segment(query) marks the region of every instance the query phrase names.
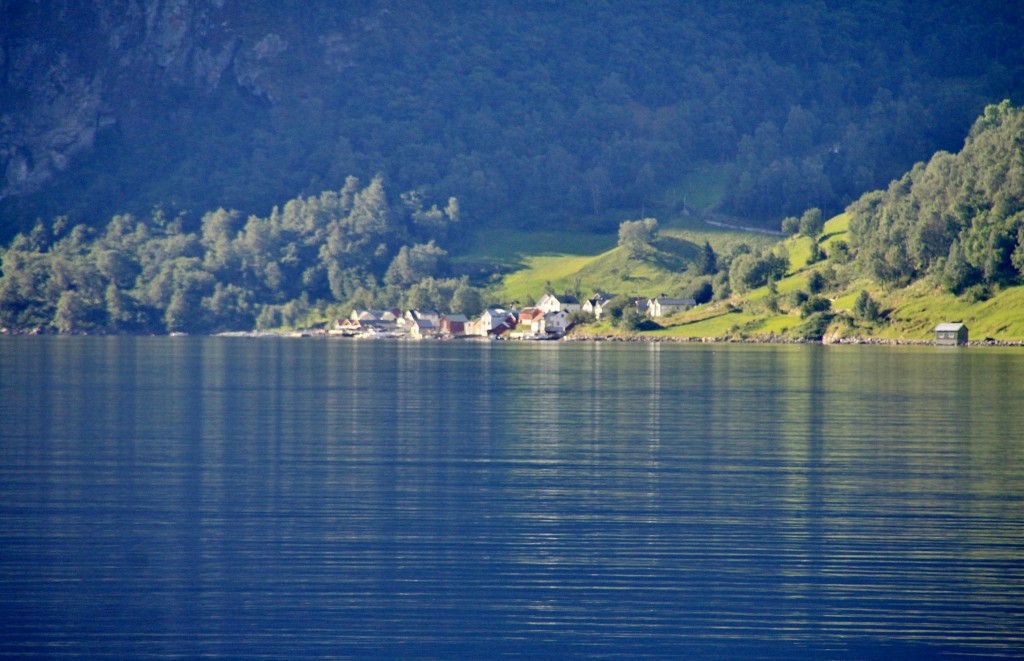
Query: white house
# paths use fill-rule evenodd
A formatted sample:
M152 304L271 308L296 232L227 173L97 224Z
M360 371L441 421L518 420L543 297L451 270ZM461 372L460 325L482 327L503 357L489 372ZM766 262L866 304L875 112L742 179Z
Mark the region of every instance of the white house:
M613 300L616 296L615 294L599 293L592 298L587 300L582 306L582 311L586 313L593 314L595 318L600 319L603 313L604 307Z
M647 311L650 317L654 318L672 315L678 312L688 310L696 305L695 299L689 298L684 299L680 298L669 298L664 295L649 300Z
M487 309L482 314L476 324L476 331L478 335L486 336L492 334L502 326L513 329L516 324L515 316L511 312L501 309Z
M546 293L536 302L535 307L539 308L545 312L550 312L565 311L570 313L581 309L581 305L576 297L571 295L558 295Z
M536 334L564 334L570 322L568 320L570 313L563 310L562 311L550 312L545 313L542 317L534 319L531 323L531 331Z

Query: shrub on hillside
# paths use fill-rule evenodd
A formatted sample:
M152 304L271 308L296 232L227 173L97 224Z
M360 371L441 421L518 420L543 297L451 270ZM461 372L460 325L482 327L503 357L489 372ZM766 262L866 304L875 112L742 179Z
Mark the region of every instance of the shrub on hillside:
M827 311L831 309L831 301L825 297L814 296L809 298L800 306L802 318L807 318L814 314Z

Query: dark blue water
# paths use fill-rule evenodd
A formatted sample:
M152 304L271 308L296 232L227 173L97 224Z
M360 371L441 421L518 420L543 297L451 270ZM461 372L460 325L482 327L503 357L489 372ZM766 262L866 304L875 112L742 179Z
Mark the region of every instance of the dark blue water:
M286 658L674 657L679 658L1022 658L1024 648L1024 351L845 347L367 342L220 338L0 338L0 656L115 658L212 656Z

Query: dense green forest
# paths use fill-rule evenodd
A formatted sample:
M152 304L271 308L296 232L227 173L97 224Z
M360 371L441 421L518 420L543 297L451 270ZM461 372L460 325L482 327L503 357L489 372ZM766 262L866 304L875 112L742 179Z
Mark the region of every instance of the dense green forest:
M465 278L448 278L447 252L437 244L459 231L459 203L452 197L443 208L426 204L418 191L411 191L394 200L388 199L382 178L375 178L364 187L352 176L340 191L330 191L314 197L293 199L266 217L243 217L239 212L220 209L203 215L199 231L187 231L180 217L171 218L159 211L144 218L118 214L100 232L81 224L72 227L63 217L49 227L40 222L30 233L18 235L0 259L0 326L13 330L50 329L62 332L204 332L304 325L310 316L345 312L338 302L369 307L374 303L478 312L481 294Z
M0 198L0 239L30 230L39 217L102 228L114 215L148 216L158 206L195 231L205 210L223 207L259 214L283 200L342 188L349 174L367 181L380 173L396 192L420 188L427 199L459 198L464 224L527 227L559 225L613 231L623 215L675 214L695 198L691 174L711 170L725 183L720 210L768 224L815 206L829 216L872 188L882 187L936 150L955 150L972 120L993 100L1018 97L1024 86L1024 22L1019 4L990 0L971 3L888 1L750 3L733 0L606 2L384 2L145 2L9 3L2 10L3 55L0 59L0 160L9 184Z
M1024 273L1024 111L1007 101L987 106L971 128L961 150L956 153L937 151L927 163L921 161L885 189L866 193L848 207L848 239L825 243L823 214L816 207L783 219L781 226L784 234L798 234L810 239L809 264L829 259L829 273L841 268L847 281L858 275L894 290L924 279L953 294L976 301L985 300L1001 288L1021 284ZM733 289L744 292L785 276L789 265L772 263L780 258L776 249L768 249L758 256L747 256L731 263L730 278ZM820 271L811 274L822 278Z
M857 262L869 276L888 284L903 285L925 276L935 277L952 293L984 298L996 287L1018 283L1024 271L1024 112L1006 102L989 106L975 123L962 150L956 155L941 151L894 182L885 190L866 194L850 207L850 235Z
M16 236L0 257L0 327L15 331L39 329L67 332L205 332L302 325L342 315L354 307L428 308L476 314L494 293L472 265L451 260L445 247L458 242L465 230L458 198L432 201L421 188L390 196L382 176L364 184L350 176L340 190L292 199L263 217L220 209L204 214L197 229L189 230L182 218L157 211L144 217L120 214L99 230L61 218ZM811 240L810 264L827 258L832 276L840 269L845 280L865 276L892 288L929 278L956 294L982 300L1000 288L1019 284L1024 276L1024 111L1007 102L988 106L973 125L960 153L939 152L881 191L867 193L849 207L849 241L821 242L825 219L817 207L783 221L783 229ZM759 288L788 274L789 259L772 246L755 252L743 244L719 256L706 241L703 247L686 248L672 261L677 272L682 263L700 303ZM619 227L619 244L637 266L656 252L657 220L623 221ZM808 280L809 293L816 296L829 285L817 271ZM819 295L811 303L829 306Z

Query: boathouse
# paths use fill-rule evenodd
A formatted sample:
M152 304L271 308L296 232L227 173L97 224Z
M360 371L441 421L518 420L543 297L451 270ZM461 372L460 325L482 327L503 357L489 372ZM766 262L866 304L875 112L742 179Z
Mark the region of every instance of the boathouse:
M954 346L967 344L969 337L969 331L965 324L958 322L953 323L941 323L934 328L936 344Z

